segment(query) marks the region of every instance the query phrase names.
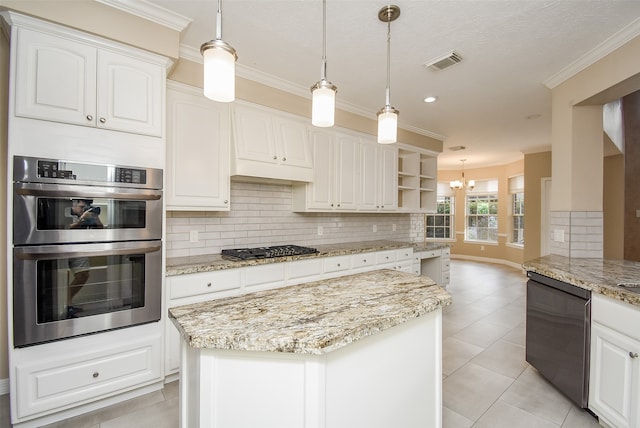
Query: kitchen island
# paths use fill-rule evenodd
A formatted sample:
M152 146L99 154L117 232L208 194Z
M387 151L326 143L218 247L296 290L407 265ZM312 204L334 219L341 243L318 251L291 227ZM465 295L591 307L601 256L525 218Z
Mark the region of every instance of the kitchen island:
M358 427L439 427L442 421L441 310L452 302L449 294L428 278L391 270L379 270L171 308L170 317L182 335L181 400L181 426L186 427Z

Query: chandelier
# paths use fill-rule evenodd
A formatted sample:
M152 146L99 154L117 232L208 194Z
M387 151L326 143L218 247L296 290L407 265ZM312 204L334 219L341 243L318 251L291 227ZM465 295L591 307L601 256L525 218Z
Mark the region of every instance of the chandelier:
M461 159L462 165L462 172L461 179L459 180L450 181L450 188L455 191L456 190L462 189L464 188L472 191L475 186L475 180L469 180L468 183L465 179L464 168L464 163L467 159Z

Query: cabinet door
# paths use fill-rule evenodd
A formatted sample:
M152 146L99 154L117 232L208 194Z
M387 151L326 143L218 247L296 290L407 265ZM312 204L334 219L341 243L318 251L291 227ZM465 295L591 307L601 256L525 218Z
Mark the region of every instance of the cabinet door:
M330 133L319 131L311 131L311 144L313 152L314 174L312 183L308 184L307 192L307 208L316 209L332 209L333 205L334 192L333 187L334 179L334 164L333 159L334 143L334 139Z
M15 114L19 116L89 126L95 126L96 106L96 60L97 50L91 46L24 28L18 28L17 46L16 91Z
M269 164L275 164L279 163L275 142L275 138L272 121L272 115L268 112L239 105L235 105L233 112L233 122L235 141L236 157L240 159L262 162Z
M360 182L358 177L359 171L359 142L357 138L347 135L342 135L338 134L336 144L336 172L335 176L336 182L336 197L335 208L342 210L353 210L357 209L359 197L359 186Z
M230 206L229 201L230 188L229 169L230 136L229 109L227 104L213 102L205 98L197 88L181 90L170 88L167 92L168 107L167 112L167 174L166 179L167 193L167 208L181 210L217 210L228 211Z
M589 398L589 407L609 423L619 428L636 426L634 420L637 416L637 407L640 381L638 371L638 357L633 357L634 353L640 352L640 343L629 338L597 323L592 323L590 379Z
M308 128L305 122L286 118L274 117L273 121L276 134L278 160L281 164L286 165L312 169L313 165L308 135Z
M109 129L155 136L162 136L163 127L162 116L164 101L164 88L165 84L163 68L158 65L124 55L113 52L100 50L98 54L98 119L97 126Z
M360 161L361 171L359 175L360 179L360 209L370 211L374 211L379 209L379 189L378 185L379 165L379 156L380 150L376 144L363 141L360 146Z
M397 172L398 164L398 153L395 147L384 146L380 148L380 173L378 174L379 180L379 205L381 210L396 210L398 206L398 176Z

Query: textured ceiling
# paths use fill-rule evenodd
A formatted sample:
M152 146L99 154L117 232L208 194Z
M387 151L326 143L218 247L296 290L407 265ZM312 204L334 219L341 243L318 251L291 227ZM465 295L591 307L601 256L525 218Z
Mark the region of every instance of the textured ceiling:
M439 157L439 169L458 169L463 157L467 168L507 163L522 158L523 153L550 149L550 90L544 83L582 58L594 57L593 49L605 47L622 34L640 35L640 0L513 0L417 1L397 0L402 15L391 24L391 104L400 110L400 127L444 137L444 151ZM277 81L290 90L310 97L308 88L319 80L322 49L322 0L276 1L225 0L223 6L223 39L237 49L239 68L256 72L272 82ZM327 0L327 78L338 86L338 106L373 117L385 102L386 68L386 25L376 15L385 2L366 0ZM214 38L217 1L171 0L148 1L194 20L182 33L182 45L198 50L201 43ZM463 62L441 71L426 69L423 64L453 50L463 56ZM427 105L421 100L428 95L436 95L440 100ZM465 151L452 152L447 148L460 145L467 146Z

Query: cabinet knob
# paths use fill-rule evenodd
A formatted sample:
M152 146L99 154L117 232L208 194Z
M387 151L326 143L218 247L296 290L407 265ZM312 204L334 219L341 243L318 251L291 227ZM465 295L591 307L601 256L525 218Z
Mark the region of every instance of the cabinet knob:
M339 207L342 205L340 204L336 205Z
M106 123L106 118L102 117L99 119L100 123L104 123L102 124Z
M286 161L286 157L283 157L282 160L283 162Z
M87 115L86 118L88 121L92 121L93 120L93 116L91 115Z
M277 160L277 156L275 154L273 157L274 160Z
M365 259L363 259L363 263L366 263L368 261Z
M208 284L207 282L207 287L211 287L212 285L212 284L210 281Z
M332 203L331 206L332 207L335 205Z
M632 358L636 358L638 357L638 353L635 353L631 351L630 350L629 355Z
M337 267L341 267L341 264L339 263L338 262Z
M384 205L382 205L381 208L384 208Z
M388 260L389 258L389 256L384 257Z
M228 204L228 200L226 200L225 199L224 204Z
M99 372L93 372L92 377L94 378L98 378L99 376Z

